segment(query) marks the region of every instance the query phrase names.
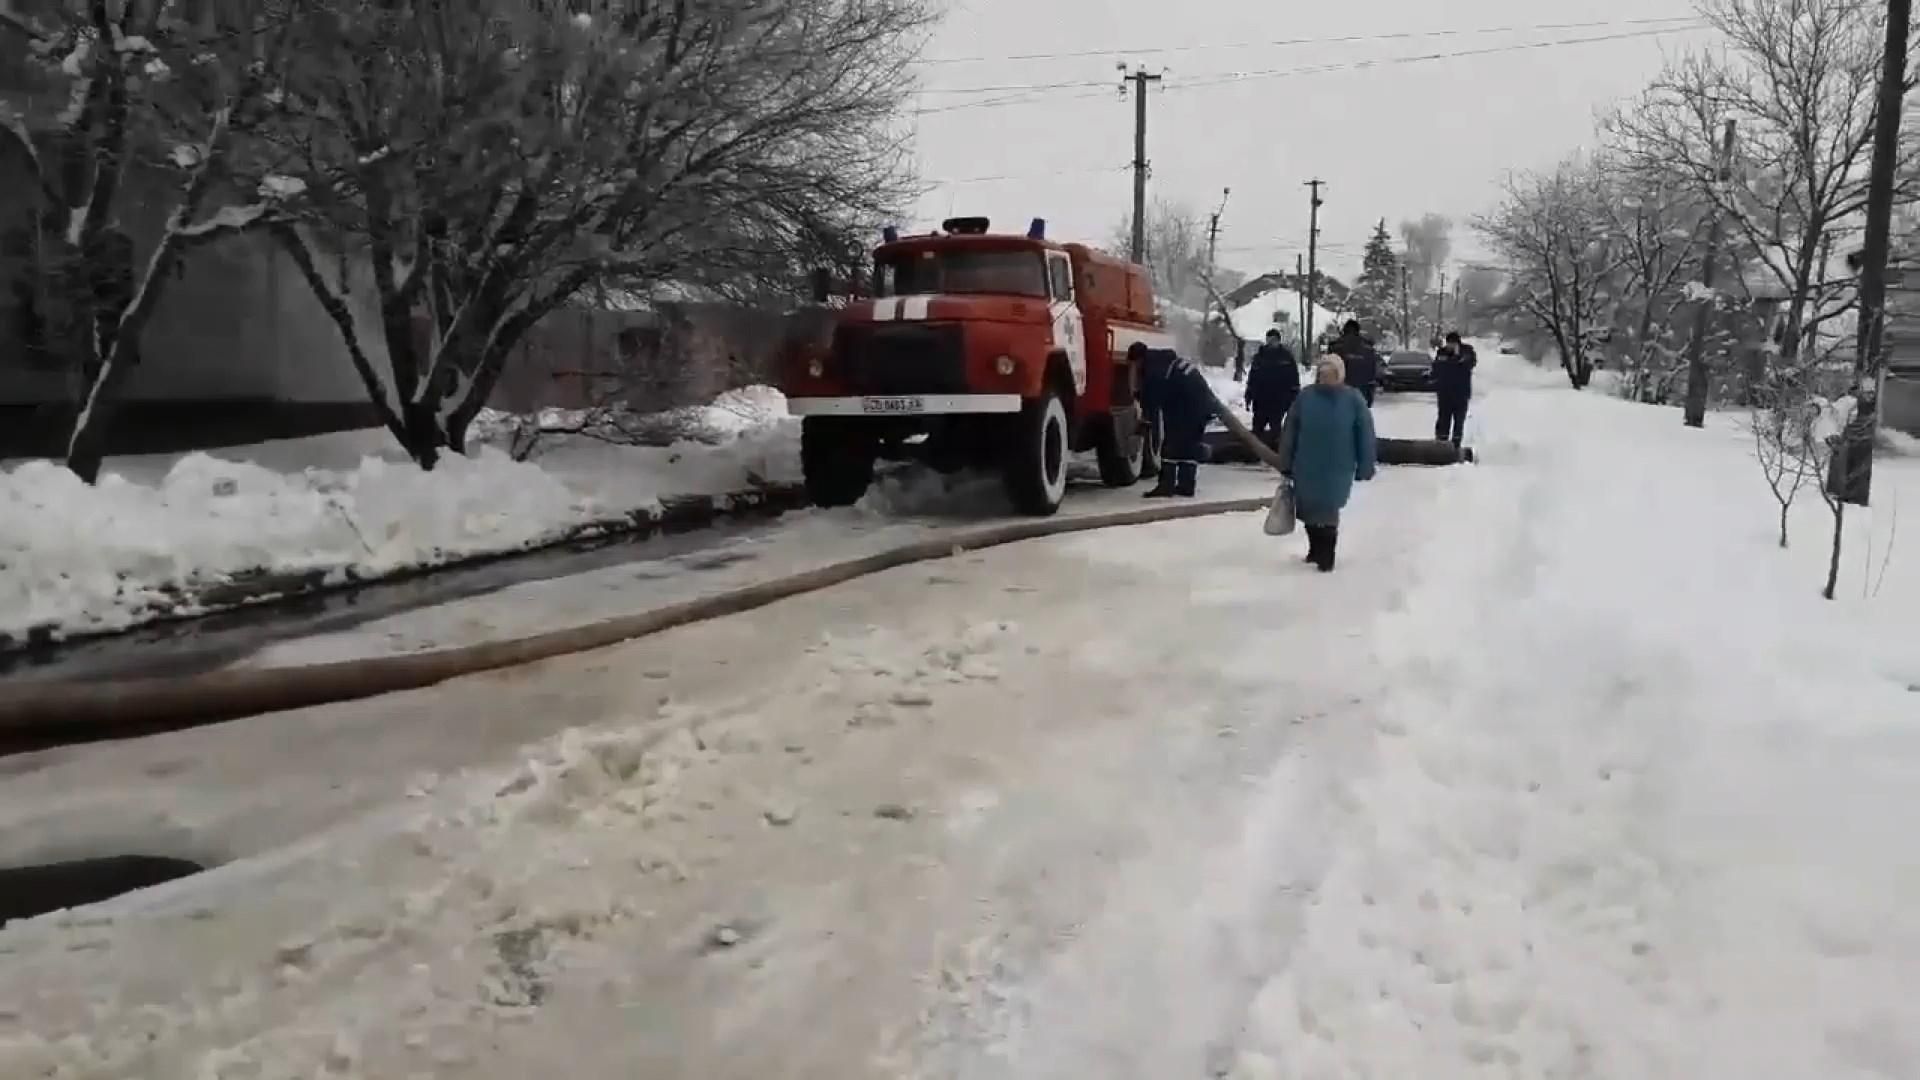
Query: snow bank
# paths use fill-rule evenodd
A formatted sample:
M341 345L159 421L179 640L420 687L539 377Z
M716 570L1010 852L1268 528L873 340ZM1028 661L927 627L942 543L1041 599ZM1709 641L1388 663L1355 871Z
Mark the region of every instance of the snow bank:
M534 462L515 462L499 446L480 443L470 456L448 455L428 474L362 433L112 463L98 486L86 486L56 462L25 461L0 474L0 636L67 635L125 627L162 614L219 606L206 592L237 578L261 575L315 584L539 546L587 528L657 511L663 498L718 496L798 482L797 428L777 391L757 387L732 392L694 413L709 440L658 447L614 446L583 438L554 438ZM493 438L506 429L496 415L479 432ZM332 467L300 467L302 458Z
M1488 401L1490 463L1442 476L1451 515L1426 538L1428 571L1370 636L1384 660L1372 763L1341 791L1344 820L1288 961L1253 997L1235 1080L1288 1076L1910 1076L1920 1067L1920 1024L1903 986L1920 963L1920 920L1905 900L1920 883L1909 834L1920 771L1912 661L1896 643L1915 640L1920 548L1906 542L1886 591L1828 604L1817 597L1824 551L1817 501L1796 519L1796 549L1783 554L1767 537L1765 489L1730 417L1689 433L1674 412L1562 391ZM1900 462L1882 475L1888 504L1920 491L1920 472ZM1894 542L1869 515L1855 545Z

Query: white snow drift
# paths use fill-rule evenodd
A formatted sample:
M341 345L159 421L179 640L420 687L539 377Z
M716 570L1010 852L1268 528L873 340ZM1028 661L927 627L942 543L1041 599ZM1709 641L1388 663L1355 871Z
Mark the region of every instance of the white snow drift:
M616 446L578 439L556 439L532 462L514 462L499 448L482 444L471 456L447 455L430 474L405 461L384 431L355 432L192 454L113 460L98 486L84 485L54 461L19 461L0 473L0 635L20 636L37 629L59 635L131 625L162 611L194 610L205 587L249 573L377 576L395 570L539 545L584 527L653 511L664 497L732 494L798 479L797 433L776 390L762 387L732 393L686 419L706 440L661 448Z

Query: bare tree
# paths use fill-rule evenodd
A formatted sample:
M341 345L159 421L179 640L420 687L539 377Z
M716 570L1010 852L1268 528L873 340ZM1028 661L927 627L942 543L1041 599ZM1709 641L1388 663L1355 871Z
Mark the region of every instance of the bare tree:
M1158 296L1168 302L1194 308L1207 307L1206 281L1210 275L1207 257L1206 226L1203 217L1184 204L1155 200L1148 209L1145 230L1146 243L1145 264ZM1109 236L1105 249L1125 257L1131 249L1132 220L1130 213L1116 224Z
M891 125L908 84L907 64L929 16L922 0L800 0L776 6L753 0L660 0L575 14L538 0L487 0L478 4L336 17L316 12L302 35L332 60L288 87L288 107L304 121L299 136L282 140L269 167L305 182L307 217L274 232L330 315L384 423L423 467L432 468L442 447L457 450L521 337L540 319L598 283L615 283L645 297L660 289L726 292L797 279L801 263L884 218L906 197L903 151ZM358 288L370 288L380 318L377 342L364 341L348 300Z
M1740 259L1756 263L1785 296L1778 356L1791 366L1804 340L1854 305L1852 285L1845 275L1834 275L1820 257L1825 239L1851 231L1864 206L1879 68L1881 9L1851 0L1706 0L1703 13L1726 38L1726 51L1691 55L1666 69L1633 107L1611 116L1606 125L1614 148L1638 162L1676 171L1731 224ZM1718 132L1729 117L1738 121L1734 181L1725 184L1718 179ZM1914 172L1910 167L1900 171L1910 183Z
M1809 391L1806 379L1799 377L1770 379L1765 400L1755 404L1750 420L1757 461L1779 509L1777 542L1782 549L1789 547L1790 509L1807 481L1820 481L1819 463L1810 456L1810 450L1818 444L1812 429L1820 407Z
M1615 275L1626 260L1620 243L1609 233L1603 204L1606 194L1599 169L1591 162L1575 156L1563 162L1551 173L1510 176L1504 200L1494 212L1477 218L1474 226L1511 272L1514 281L1503 301L1552 336L1571 384L1578 390L1589 383L1596 356L1608 335L1608 306Z
M1847 379L1828 375L1830 353L1840 346L1837 342L1818 355L1808 353L1791 365L1775 364L1761 390L1762 396L1750 417L1758 461L1779 509L1779 546L1788 547L1790 510L1798 494L1808 483L1813 483L1828 511L1831 526L1828 564L1822 594L1827 600L1835 598L1843 548L1846 503L1841 497L1845 479L1839 475L1836 448L1851 414L1851 399L1829 397L1830 392L1847 388Z
M1615 325L1624 341L1627 361L1621 393L1634 400L1664 402L1674 375L1680 371L1675 316L1688 297L1683 283L1699 272L1705 207L1676 174L1656 163L1613 158L1600 161L1600 181L1607 195L1599 201L1604 226L1617 243L1621 279L1614 297Z
M29 218L17 247L34 263L32 303L39 339L26 344L48 364L66 371L78 410L67 445L67 466L88 483L96 481L103 459L114 397L140 358L140 337L186 252L261 225L271 207L293 191L276 177L258 176L258 192L234 181L234 141L270 112L270 81L288 52L286 13L267 4L230 4L198 22L179 18L163 0L30 0L24 7L0 2L0 47L24 53L25 92L0 103L0 153L14 156L28 180L20 194ZM147 208L165 211L156 238L135 237Z

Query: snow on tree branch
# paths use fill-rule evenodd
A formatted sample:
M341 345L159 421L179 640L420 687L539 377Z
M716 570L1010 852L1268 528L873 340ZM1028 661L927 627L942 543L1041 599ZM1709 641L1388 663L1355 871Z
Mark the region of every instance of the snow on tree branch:
M731 292L802 290L806 269L795 261L821 249L820 237L872 231L906 201L904 148L893 125L910 80L906 64L928 16L921 0L715 0L648 5L620 14L579 15L527 0L493 0L426 26L405 10L342 21L318 15L300 22L305 61L289 70L281 109L297 122L266 136L252 180L284 177L301 183L298 217L303 228L337 239L369 273L391 380L409 453L430 468L442 446L455 449L527 329L595 284L613 280L641 292L667 281ZM357 322L335 319L343 336L357 337Z

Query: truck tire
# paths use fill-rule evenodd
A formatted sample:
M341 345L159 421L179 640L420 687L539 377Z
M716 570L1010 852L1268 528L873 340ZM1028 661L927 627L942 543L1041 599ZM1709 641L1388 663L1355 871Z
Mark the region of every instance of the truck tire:
M1069 423L1065 399L1058 388L1049 385L1041 397L1025 403L1016 421L1015 445L1005 467L1005 483L1016 509L1021 513L1036 516L1050 516L1058 510L1066 490L1069 459Z
M1142 426L1143 436L1139 475L1142 479L1157 480L1161 469L1161 455L1164 438L1162 427L1157 420Z
M1106 486L1115 488L1132 486L1141 478L1146 454L1146 429L1144 425L1136 426L1133 435L1122 442L1119 423L1109 418L1095 446L1101 480Z
M805 490L812 505L827 508L851 506L864 496L872 481L876 450L871 438L864 436L857 426L831 417L807 417L802 421L801 454Z

